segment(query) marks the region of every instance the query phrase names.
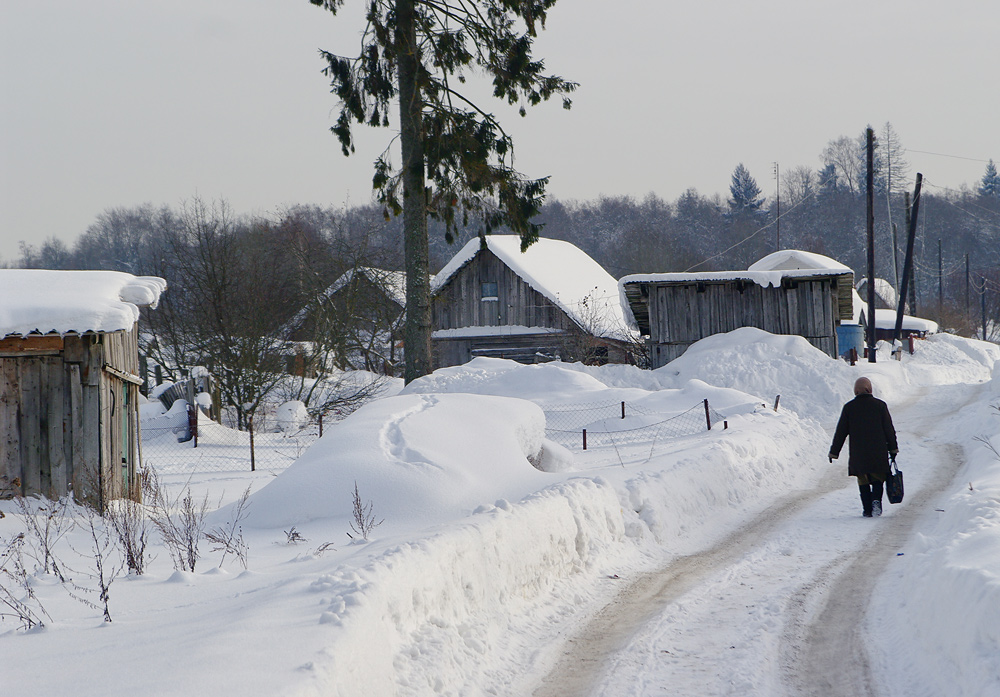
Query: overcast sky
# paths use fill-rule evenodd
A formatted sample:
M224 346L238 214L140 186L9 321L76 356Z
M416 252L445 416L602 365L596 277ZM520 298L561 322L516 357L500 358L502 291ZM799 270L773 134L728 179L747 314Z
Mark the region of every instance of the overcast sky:
M952 188L977 185L990 158L1000 161L1000 7L998 0L841 0L821 3L798 0L559 0L536 47L550 71L581 83L570 112L553 102L504 119L517 144L517 167L528 176L551 175L550 195L566 201L625 194L641 198L651 191L671 202L691 186L704 194L727 194L732 169L744 162L767 196L774 196L774 162L785 172L798 165L816 168L827 141L890 121L908 150L912 176L921 171L929 184ZM318 48L353 55L359 42L362 0L346 0L356 10L336 17L302 0L174 0L158 3L129 0L0 0L0 109L0 259L16 259L19 239L36 244L52 235L72 243L105 208L143 204L178 206L191 196L227 200L237 212L271 214L294 202L341 206L370 200L371 164L393 135L384 128L364 134L356 155L344 159L330 130L338 106L321 71Z

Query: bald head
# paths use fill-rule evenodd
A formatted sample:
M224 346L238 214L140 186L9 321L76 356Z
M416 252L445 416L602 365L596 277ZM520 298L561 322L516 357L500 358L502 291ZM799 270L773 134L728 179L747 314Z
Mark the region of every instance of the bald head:
M854 384L854 395L868 394L873 394L873 389L871 381L866 377L859 377Z

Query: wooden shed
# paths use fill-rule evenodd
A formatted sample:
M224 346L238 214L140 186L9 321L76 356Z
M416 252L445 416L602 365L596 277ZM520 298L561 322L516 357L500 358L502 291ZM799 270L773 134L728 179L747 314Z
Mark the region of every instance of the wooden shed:
M102 509L111 499L127 497L138 500L141 492L137 474L140 448L138 414L139 390L138 323L140 306L155 306L166 285L162 279L115 272L92 271L0 270L0 484L9 492L22 495L39 495L53 499L72 493L76 500Z
M832 357L838 357L837 328L841 320L851 321L853 317L853 271L830 259L793 250L784 250L762 260L748 270L698 273L673 273L627 276L621 279L620 286L638 330L647 340L651 368L658 368L680 356L691 344L710 335L732 331L741 327L754 327L776 334L798 334Z
M591 362L628 362L630 333L621 308L616 280L582 250L567 242L542 238L522 253L518 235L491 235L485 237L485 247L478 237L472 240L438 273L432 284L432 338L435 368L462 364L478 356L509 358L526 364L557 359Z

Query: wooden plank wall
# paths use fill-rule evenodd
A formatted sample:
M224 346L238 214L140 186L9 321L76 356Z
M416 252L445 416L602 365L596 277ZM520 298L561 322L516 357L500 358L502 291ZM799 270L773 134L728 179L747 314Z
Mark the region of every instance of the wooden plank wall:
M480 250L476 256L456 273L445 286L435 294L432 304L432 326L434 330L484 326L537 326L568 330L577 327L572 319L554 303L530 286L489 250ZM481 300L481 284L485 282L495 282L498 286L498 299L494 301Z
M104 370L104 364L133 376L138 370L137 333L133 331L102 335L66 336L62 350L14 350L0 352L0 477L5 477L7 485L16 478L22 481L21 494L57 498L72 491L77 499L102 506L111 498L139 494L135 469L138 462L138 386L120 379ZM127 472L122 472L124 429L126 418L128 423ZM128 389L129 411L125 414L123 394ZM30 346L32 337L22 340Z
M786 280L782 287L764 287L752 282L740 281L661 284L652 284L649 295L651 365L658 368L682 354L690 344L710 335L732 331L741 327L756 327L775 334L789 334L802 336L831 356L836 356L836 327L839 320L838 285L836 278Z

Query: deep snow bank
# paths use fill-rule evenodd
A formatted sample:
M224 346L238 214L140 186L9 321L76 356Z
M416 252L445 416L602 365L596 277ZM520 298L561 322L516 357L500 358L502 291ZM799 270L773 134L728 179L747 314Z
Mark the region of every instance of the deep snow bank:
M459 394L455 395L409 395L386 398L366 405L330 430L297 461L251 498L247 527L276 528L331 518L348 519L352 512L352 495L356 483L360 495L378 517L386 519L386 529L421 527L465 516L480 504L501 497L517 499L552 482L551 478L534 468L527 459L539 455L544 437L544 416L537 406L524 400L480 395Z
M997 669L1000 643L1000 454L1000 362L996 362L992 381L983 386L980 400L949 419L954 441L963 445L967 463L937 511L929 511L927 530L910 543L904 567L890 579L892 593L884 592L875 605L876 616L884 618L894 649L894 657L906 667L894 688L898 694L924 694L987 695L1000 694L1000 673ZM981 342L966 342L952 337L941 340L939 346L953 347L981 365L995 359L997 352Z

